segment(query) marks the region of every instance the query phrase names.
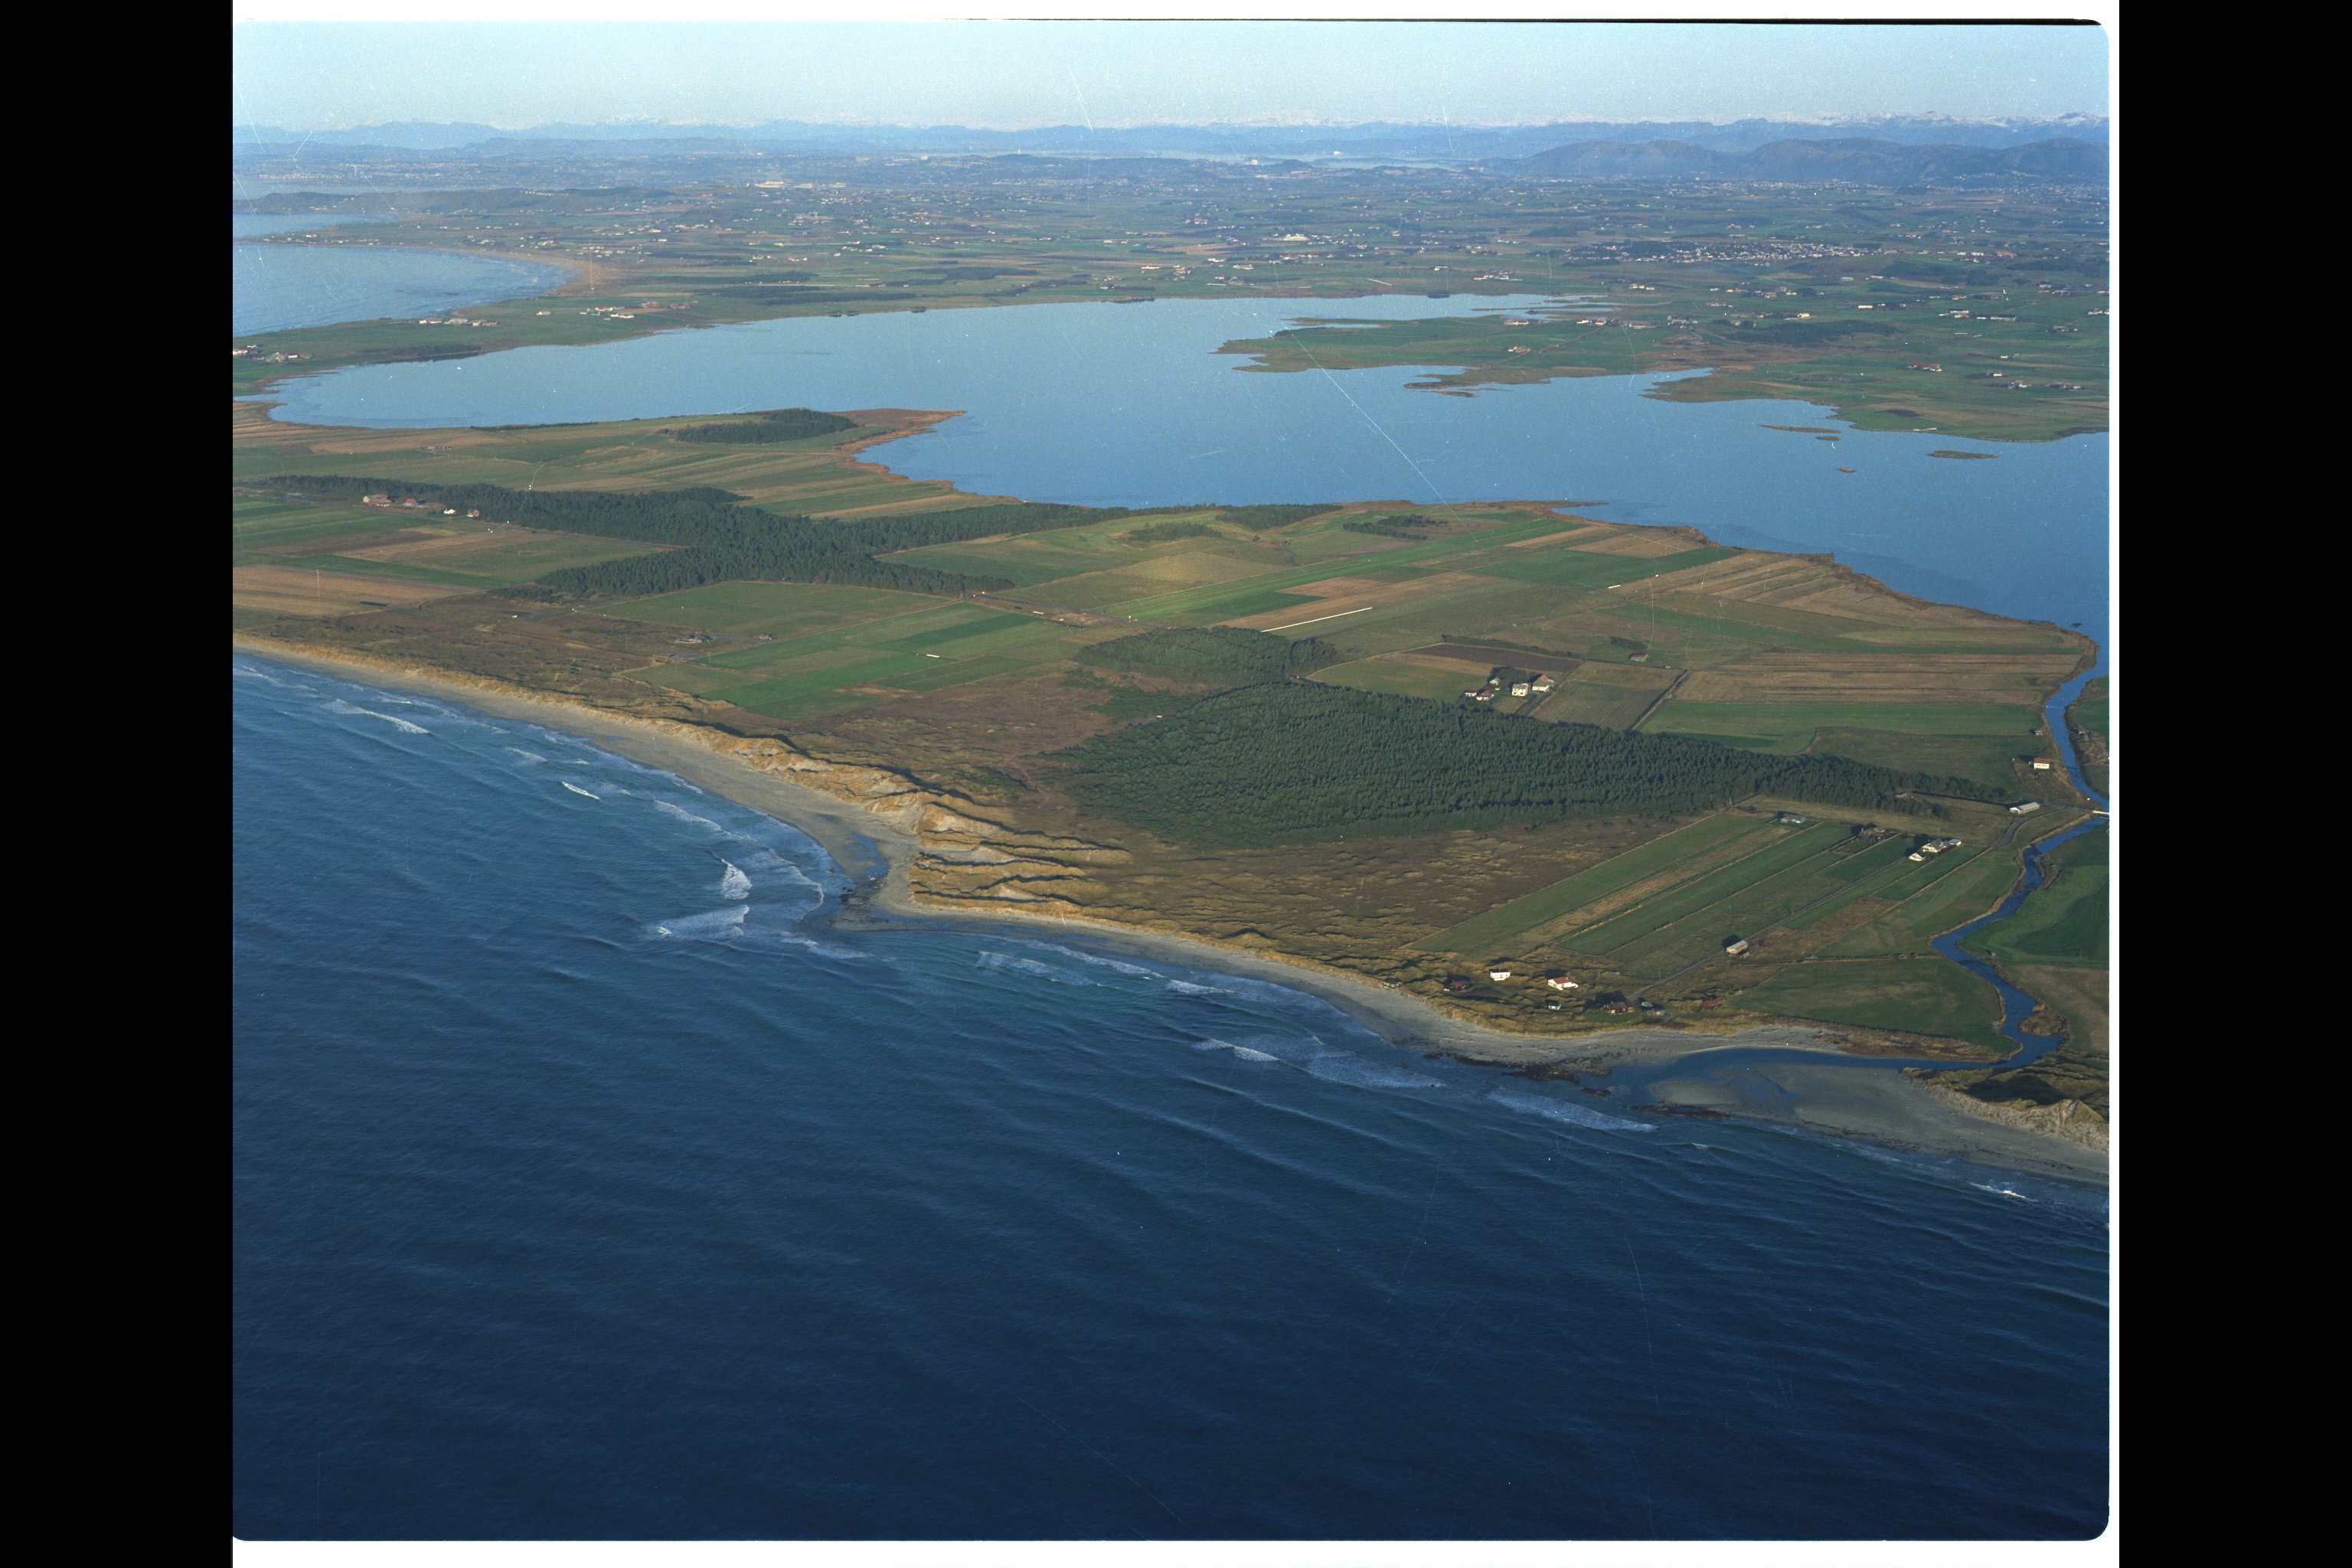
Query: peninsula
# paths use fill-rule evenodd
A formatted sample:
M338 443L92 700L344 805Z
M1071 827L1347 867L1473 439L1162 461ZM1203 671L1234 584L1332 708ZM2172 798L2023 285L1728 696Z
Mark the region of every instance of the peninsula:
M950 415L885 408L504 429L371 430L293 426L234 403L233 627L247 647L556 700L664 731L850 806L904 847L889 891L899 906L971 916L1078 921L1178 937L1387 990L1461 1027L1418 1035L1469 1058L1569 1071L1721 1039L1770 1037L1954 1065L1954 1101L2095 1144L2104 1134L2104 931L2037 956L2073 980L2052 1016L2066 1044L2030 1070L2008 1071L1998 996L1927 944L1994 904L2020 875L2021 851L2090 809L2060 770L2043 769L2045 701L2093 656L2081 633L1905 597L1825 558L1723 548L1692 531L1611 524L1549 502L1175 507L1148 511L1028 504L898 478L857 454Z

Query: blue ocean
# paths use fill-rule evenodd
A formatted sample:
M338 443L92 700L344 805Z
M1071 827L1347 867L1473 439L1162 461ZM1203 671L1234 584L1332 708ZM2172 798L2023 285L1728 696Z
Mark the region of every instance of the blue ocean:
M1649 1114L1632 1101L1411 1054L1304 993L1014 928L852 931L829 923L852 877L797 830L556 731L239 655L233 658L235 1159L234 1529L241 1538L2084 1538L2104 1528L2107 1486L2107 1208L2105 1190L1734 1121Z

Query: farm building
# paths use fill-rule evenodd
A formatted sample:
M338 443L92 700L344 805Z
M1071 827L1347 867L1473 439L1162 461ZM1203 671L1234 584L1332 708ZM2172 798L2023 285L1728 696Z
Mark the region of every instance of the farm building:
M1746 938L1733 940L1726 944L1724 950L1727 954L1736 955L1743 953L1749 950L1750 943Z
M1529 683L1522 681L1513 683L1510 689L1510 693L1513 697L1523 698L1528 695L1530 689Z
M1508 981L1511 977L1513 971L1507 967L1497 966L1489 968L1487 972L1490 980L1499 983Z
M2032 767L2036 771L2050 771L2053 766L2052 759L2044 756L2038 756L2032 759Z
M1578 989L1580 984L1564 974L1555 973L1545 976L1545 984L1553 990L1564 992Z
M1545 693L1553 689L1555 683L1552 678L1548 675L1543 675L1536 678L1531 684L1531 689L1537 693Z
M2042 803L2038 801L2028 801L2011 805L2008 809L2010 814L2021 816L2038 812L2042 807Z

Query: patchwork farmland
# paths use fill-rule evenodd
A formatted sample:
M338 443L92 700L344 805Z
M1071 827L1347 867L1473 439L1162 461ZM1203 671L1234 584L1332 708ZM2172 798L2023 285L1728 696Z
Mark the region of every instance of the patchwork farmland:
M1538 503L1077 512L1065 521L881 552L869 582L724 578L664 592L550 595L541 579L672 546L308 494L303 475L386 474L428 501L436 485L628 497L715 486L751 516L844 525L947 513L988 500L895 478L856 454L931 416L868 409L835 435L744 446L683 440L677 419L511 431L321 430L268 424L236 409L232 605L238 627L286 643L429 663L628 711L716 725L947 785L1024 836L1012 865L930 863L920 873L934 901L1018 898L1066 911L1265 946L1428 994L1471 1016L1539 1033L1612 1028L1632 1013L1601 998L1637 997L1673 1025L1786 1016L1985 1050L1982 984L1927 952L1928 939L1991 907L2016 877L2019 837L2053 830L2081 807L2063 778L2024 763L2048 747L2040 705L2084 657L2079 635L1901 597L1827 561L1720 547L1686 530L1633 527ZM1843 759L1949 779L1959 795L1853 807L1758 796L1682 817L1627 805L1584 820L1203 852L1078 807L1066 783L1073 747L1174 716L1217 692L1215 680L1077 660L1093 644L1190 627L1314 649L1298 679L1575 733L1696 741L1770 759ZM2050 907L2002 957L2054 967L2102 960L2082 935L2105 898L2102 869L2070 870L2075 903ZM1558 969L1579 979L1577 997L1483 976L1499 956L1520 976ZM1990 804L2025 797L2046 809L2022 820ZM1915 847L1951 837L1962 846L1914 862Z

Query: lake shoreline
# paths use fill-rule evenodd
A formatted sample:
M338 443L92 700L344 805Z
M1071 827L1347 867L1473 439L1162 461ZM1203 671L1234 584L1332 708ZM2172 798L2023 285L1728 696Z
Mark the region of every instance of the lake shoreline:
M1819 1053L1815 1098L1832 1104L1820 1110L1800 1098L1771 1120L1901 1149L2105 1184L2105 1155L2059 1138L1975 1116L1897 1072L1859 1075L1863 1061L1817 1030L1774 1025L1715 1036L1652 1029L1616 1030L1591 1042L1517 1035L1456 1018L1413 996L1359 974L1188 935L1088 919L1008 908L940 908L918 901L908 875L921 844L916 833L887 816L891 795L860 805L722 750L726 735L703 725L621 714L567 698L404 660L329 653L233 633L232 648L320 673L434 696L589 739L635 761L667 771L804 832L859 884L832 919L847 929L1019 928L1059 931L1147 956L1280 984L1333 1005L1397 1047L1479 1066L1546 1077L1603 1075L1619 1067L1664 1068L1727 1049L1763 1047ZM1704 1094L1660 1095L1664 1107L1698 1114L1726 1114ZM1839 1080L1861 1075L1895 1086L1863 1093Z

